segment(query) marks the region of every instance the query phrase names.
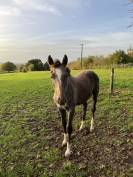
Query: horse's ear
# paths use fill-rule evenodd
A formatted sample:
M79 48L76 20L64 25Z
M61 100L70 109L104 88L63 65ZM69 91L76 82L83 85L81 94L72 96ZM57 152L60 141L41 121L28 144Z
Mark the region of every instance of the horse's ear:
M50 54L48 57L48 63L49 65L53 65L54 63L53 59L52 58Z
M68 62L68 58L67 55L64 55L62 62L63 65L66 66Z

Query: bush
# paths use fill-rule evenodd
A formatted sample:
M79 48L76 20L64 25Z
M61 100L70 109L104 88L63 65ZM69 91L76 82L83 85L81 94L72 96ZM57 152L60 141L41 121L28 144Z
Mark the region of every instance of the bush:
M70 68L76 70L81 69L80 60L78 58L78 60L70 63L69 66Z

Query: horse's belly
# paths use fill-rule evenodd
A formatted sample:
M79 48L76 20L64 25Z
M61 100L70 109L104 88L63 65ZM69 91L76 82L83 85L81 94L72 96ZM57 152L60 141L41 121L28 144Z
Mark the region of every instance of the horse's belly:
M76 104L78 105L86 103L87 101L91 96L91 94L83 95L85 94L81 94L79 95L78 95L77 99L76 103L77 102Z

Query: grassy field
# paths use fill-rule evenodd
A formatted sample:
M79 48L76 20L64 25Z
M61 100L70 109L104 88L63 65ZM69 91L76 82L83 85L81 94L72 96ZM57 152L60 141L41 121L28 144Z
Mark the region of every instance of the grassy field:
M5 74L0 74L0 177L47 177L49 176L58 177L133 177L133 69L115 69L115 86L114 94L110 99L108 96L109 81L110 75L110 71L105 69L94 70L100 76L100 93L97 108L95 124L96 128L93 133L89 133L89 128L91 113L92 101L90 98L87 116L87 120L88 128L86 128L81 132L77 132L80 124L81 110L80 106L76 108L76 115L73 123L74 129L72 140L72 147L73 153L69 161L64 158L64 154L65 148L61 149L61 144L63 137L63 132L60 119L52 99L53 94L53 90L50 78L49 72L40 72ZM80 71L73 71L73 75L77 75Z

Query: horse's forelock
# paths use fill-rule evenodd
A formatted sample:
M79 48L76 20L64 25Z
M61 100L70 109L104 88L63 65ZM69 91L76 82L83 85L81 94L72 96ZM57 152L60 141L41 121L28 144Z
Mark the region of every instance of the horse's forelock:
M61 66L61 62L59 60L55 60L54 65L55 68L57 68Z

